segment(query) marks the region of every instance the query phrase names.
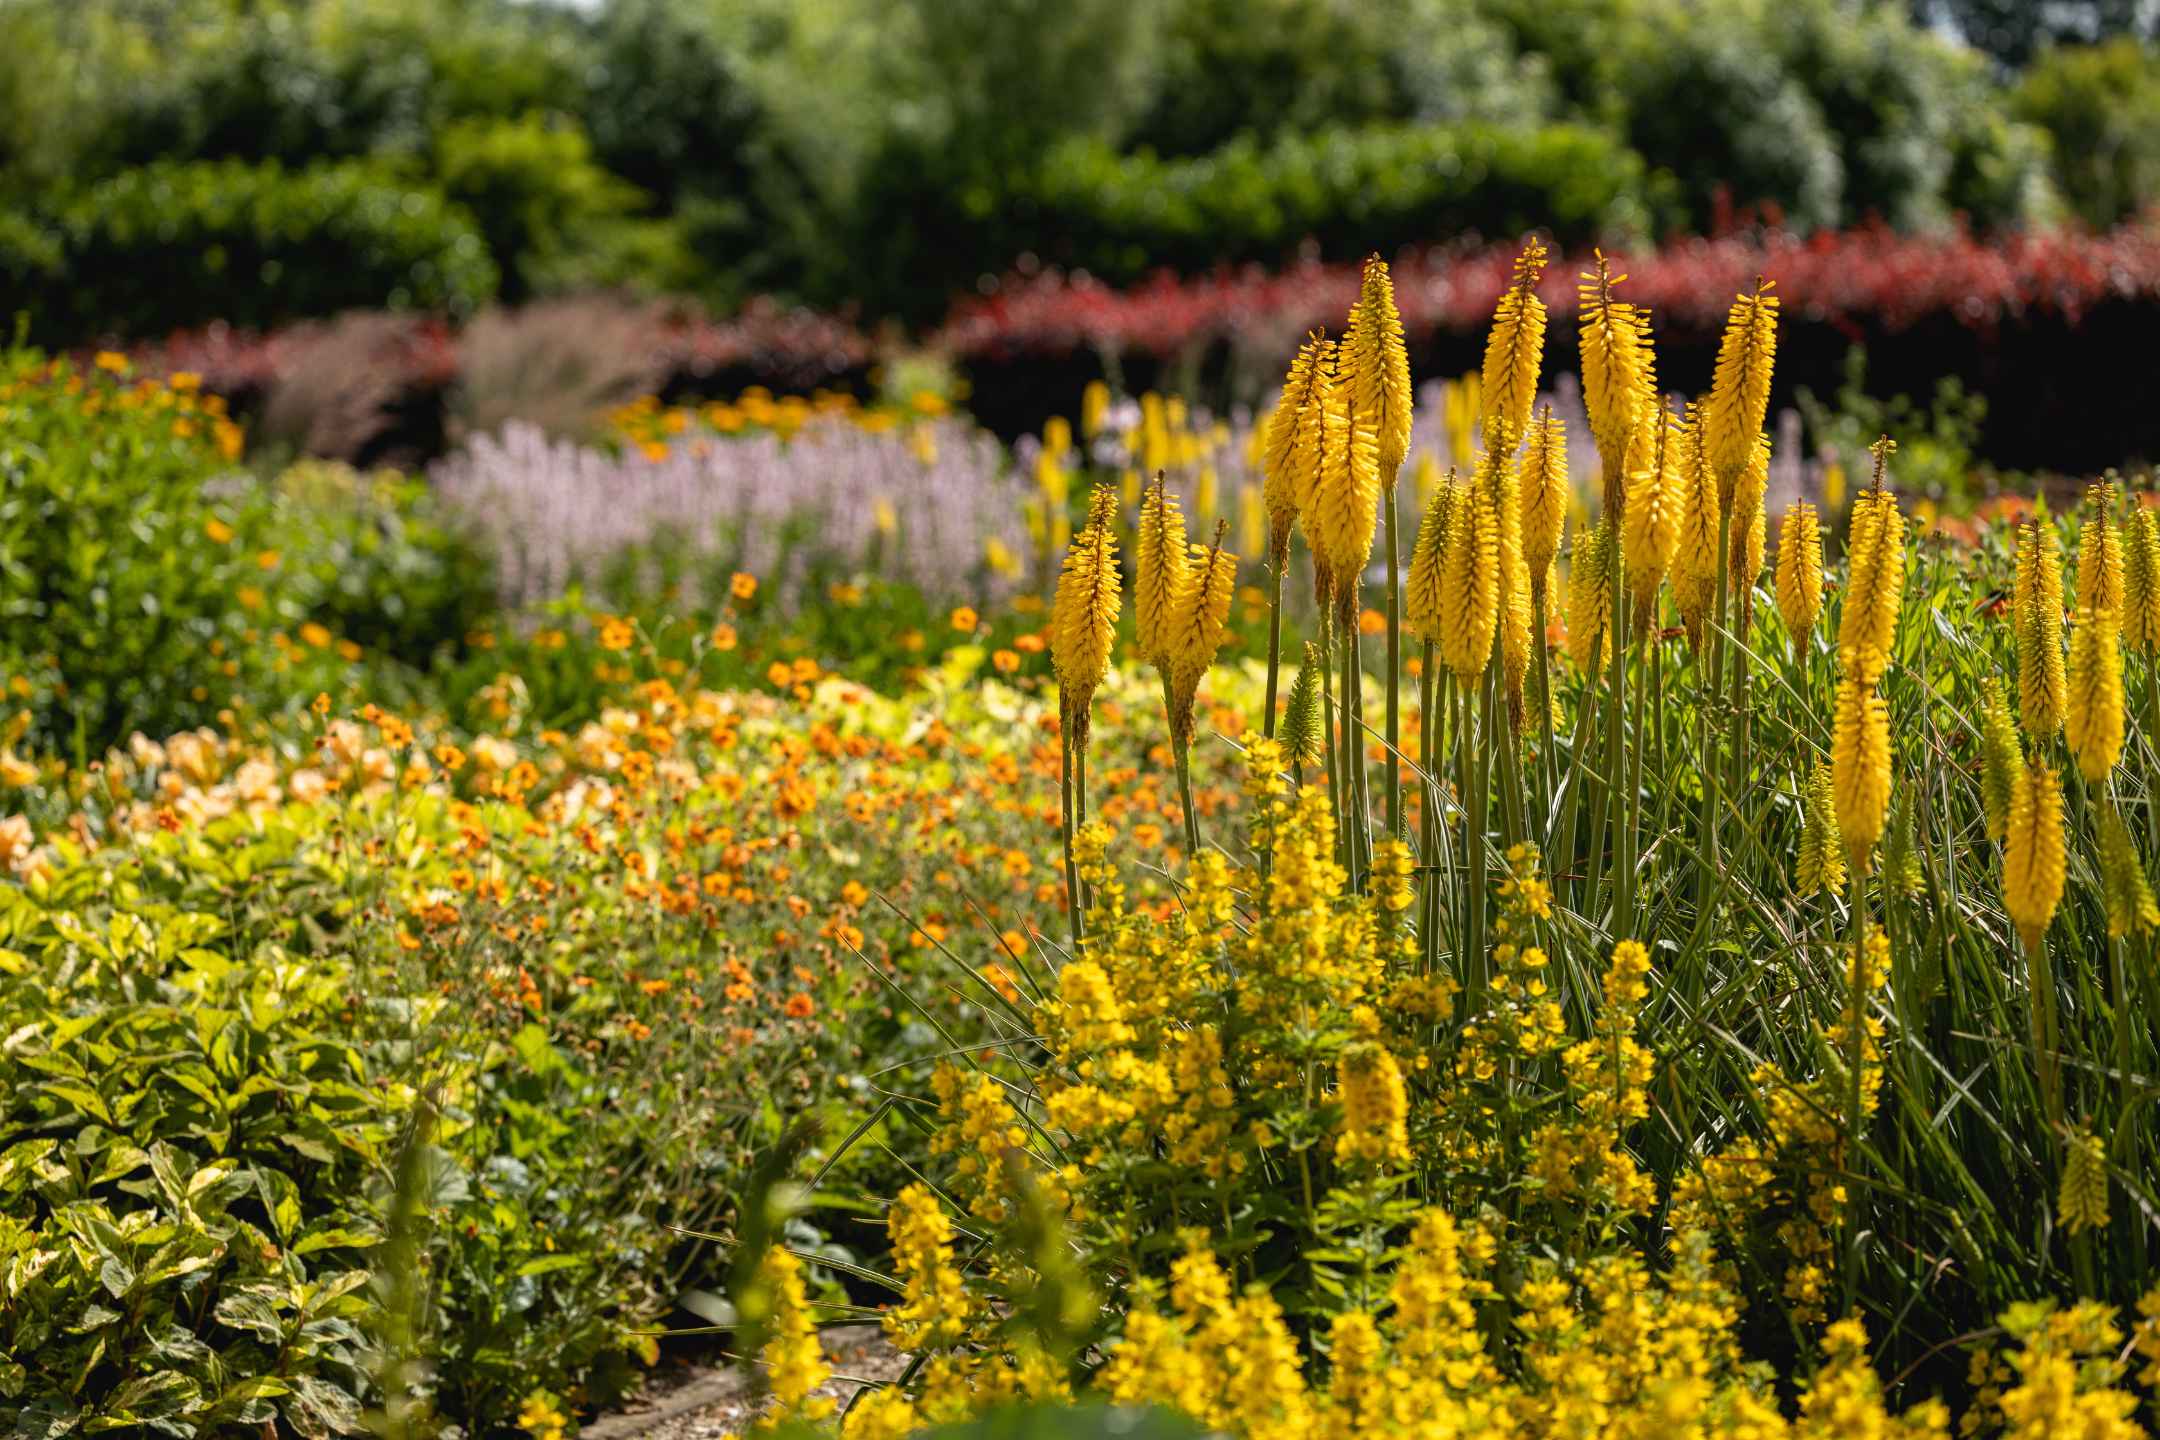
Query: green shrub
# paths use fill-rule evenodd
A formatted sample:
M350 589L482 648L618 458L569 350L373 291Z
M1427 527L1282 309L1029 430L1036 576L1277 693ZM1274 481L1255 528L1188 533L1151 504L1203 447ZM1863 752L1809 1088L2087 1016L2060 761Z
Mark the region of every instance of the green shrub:
M237 450L238 436L190 392L126 385L99 369L83 374L33 352L14 352L0 361L0 595L0 667L18 699L28 699L39 738L72 746L79 738L96 746L137 726L176 729L212 714L236 689L237 654L247 620L236 598L244 585L262 586L255 552L268 544L268 509L246 486L211 488Z
M19 1434L122 1427L182 1435L272 1427L315 1438L356 1428L365 1387L366 1255L378 1239L366 1193L401 1125L394 1105L344 1036L349 986L341 968L270 951L244 955L218 943L227 927L216 915L154 903L102 908L96 873L77 870L38 900L14 886L0 894L0 1022L9 1033L0 1072L0 1413Z
M495 610L495 580L490 563L468 539L462 527L442 511L426 482L387 470L365 475L339 463L308 461L283 472L274 486L274 529L284 542L285 596L296 617L311 618L375 656L419 668L461 651L467 631Z
M2069 206L2088 224L2103 228L2139 212L2160 192L2160 58L2147 46L2125 37L2099 46L2066 46L2047 51L2021 79L2013 100L2017 114L2043 129L2050 136L2055 180Z
M0 231L0 278L27 300L32 334L68 344L96 334L144 335L220 319L253 328L363 305L469 310L494 295L499 273L469 215L401 170L363 162L330 163L290 172L278 164L157 162L42 201ZM47 284L56 248L63 282Z
M1456 126L1383 126L1330 130L1265 146L1243 139L1195 161L1116 155L1100 144L1068 144L1051 155L1032 196L1043 240L1061 236L1071 251L1054 256L1121 279L1157 266L1204 267L1219 260L1283 260L1308 236L1318 240L1323 254L1340 258L1478 231L1507 235L1548 227L1566 242L1650 232L1666 209L1664 194L1638 156L1593 130L1561 125L1528 132L1471 124Z

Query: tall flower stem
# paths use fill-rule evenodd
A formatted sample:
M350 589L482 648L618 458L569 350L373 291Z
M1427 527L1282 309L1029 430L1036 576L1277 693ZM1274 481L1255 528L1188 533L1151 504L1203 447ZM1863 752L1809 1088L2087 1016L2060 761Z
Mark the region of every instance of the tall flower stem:
M1604 561L1612 593L1609 623L1612 631L1608 689L1610 698L1605 731L1606 788L1610 797L1612 820L1612 891L1614 902L1612 935L1631 935L1630 920L1632 864L1628 843L1629 798L1624 783L1623 716L1627 661L1627 593L1620 570L1619 527L1616 516L1608 515L1604 528L1607 533L1607 553Z
M1061 793L1063 813L1062 842L1070 940L1076 955L1083 936L1079 883L1074 851L1075 819L1073 761L1073 742L1068 728L1061 731Z
M1487 983L1485 947L1486 882L1488 863L1486 831L1491 740L1495 715L1495 677L1489 665L1479 686L1478 717L1472 734L1470 685L1464 684L1461 745L1463 758L1463 791L1466 814L1466 853L1468 861L1465 885L1468 919L1464 937L1466 1015L1476 1015L1483 1007Z
M1541 841L1550 841L1551 806L1558 788L1559 774L1552 716L1553 708L1548 644L1547 586L1543 576L1533 581L1533 644L1537 667L1537 694L1540 723L1538 830Z
M1263 719L1263 735L1269 739L1275 736L1277 725L1278 680L1282 624L1283 569L1287 556L1282 556L1272 565L1270 617Z
M1701 853L1703 857L1697 893L1706 900L1715 885L1718 866L1718 829L1722 767L1720 724L1712 716L1718 702L1725 653L1729 575L1730 505L1721 505L1713 627L1707 641L1710 663L1706 674L1701 677L1699 688L1702 750L1700 763L1704 794ZM1706 906L1698 922L1707 922Z
M1345 839L1348 830L1346 801L1343 791L1343 777L1339 774L1334 689L1330 647L1333 641L1332 629L1324 612L1320 621L1321 681L1323 694L1322 713L1325 731L1323 750L1332 818L1335 829L1335 852L1338 862L1348 867Z
M1403 835L1399 702L1400 644L1400 586L1396 476L1389 477L1384 496L1384 536L1387 549L1385 755L1388 830L1391 838Z
M1853 859L1848 887L1852 952L1849 962L1845 1054L1847 1088L1844 1122L1845 1169L1849 1176L1858 1172L1863 1123L1863 1076L1867 1031L1864 1010L1868 992L1864 950L1867 936L1866 855ZM1858 1278L1853 1256L1859 1220L1855 1200L1859 1187L1849 1186L1844 1208L1841 1253L1844 1293L1843 1311L1851 1311Z

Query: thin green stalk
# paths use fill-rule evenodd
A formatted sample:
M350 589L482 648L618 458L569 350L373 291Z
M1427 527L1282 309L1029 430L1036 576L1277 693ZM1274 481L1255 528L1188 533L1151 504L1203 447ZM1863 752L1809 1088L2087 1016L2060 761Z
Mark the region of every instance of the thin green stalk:
M1069 935L1076 954L1083 936L1079 884L1074 851L1074 817L1073 748L1069 728L1063 732L1061 747L1061 777L1063 862L1066 882Z
M1541 576L1532 581L1533 619L1534 628L1532 640L1537 666L1537 691L1540 720L1540 752L1539 834L1542 842L1550 843L1551 806L1560 781L1552 715L1553 708L1548 644L1547 586L1545 577Z
M1385 492L1385 538L1387 552L1385 736L1386 740L1387 810L1389 834L1398 837L1403 834L1402 793L1400 772L1399 687L1400 590L1397 503L1395 478L1391 476Z
M1338 772L1338 757L1335 730L1337 721L1331 660L1332 630L1324 613L1321 620L1321 680L1323 695L1322 716L1326 733L1323 750L1332 819L1335 829L1334 851L1339 864L1349 865L1343 844L1347 828L1341 778Z
M1436 954L1436 919L1439 885L1437 858L1437 787L1434 781L1435 700L1434 645L1428 641L1424 642L1419 679L1419 720L1420 822L1417 854L1421 868L1418 924L1422 974L1431 975Z
M1863 1122L1863 1071L1867 1033L1864 1010L1868 991L1865 983L1864 952L1867 932L1865 855L1852 858L1848 892L1849 898L1852 953L1848 962L1846 1049L1847 1088L1844 1131L1845 1145L1844 1166L1849 1174L1856 1174L1860 1163ZM1859 1222L1857 1199L1861 1188L1850 1184L1844 1209L1841 1254L1845 1312L1851 1312L1859 1279L1854 1254Z
M1269 635L1263 718L1263 736L1273 739L1277 725L1278 682L1282 621L1283 572L1285 556L1278 558L1272 568Z
M1719 867L1718 834L1721 766L1719 726L1710 714L1717 704L1726 640L1730 526L1729 506L1722 507L1720 516L1714 622L1708 641L1711 664L1700 688L1702 739L1701 771L1704 789L1704 803L1698 893L1707 900ZM1703 904L1698 922L1707 922L1709 906Z
M1487 958L1485 952L1485 915L1488 860L1486 835L1491 737L1494 727L1497 678L1491 665L1487 666L1480 688L1481 700L1474 738L1468 720L1468 686L1465 686L1466 840L1469 863L1466 884L1470 914L1466 942L1475 1003L1467 1013L1475 1015L1482 1009L1487 985Z
M1173 747L1181 805L1183 810L1189 863L1201 854L1202 844L1190 780L1189 765L1189 744L1173 740Z
M1613 921L1610 932L1617 936L1630 934L1632 862L1628 852L1626 828L1629 804L1625 790L1622 746L1627 657L1627 594L1621 579L1617 517L1609 517L1606 572L1611 578L1612 599L1609 620L1612 631L1608 685L1611 702L1606 719L1606 784L1611 796Z

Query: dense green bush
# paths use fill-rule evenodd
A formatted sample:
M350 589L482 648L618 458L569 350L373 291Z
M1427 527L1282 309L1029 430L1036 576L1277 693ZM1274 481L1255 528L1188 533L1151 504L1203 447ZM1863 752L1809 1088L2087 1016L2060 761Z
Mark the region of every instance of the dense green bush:
M1455 126L1376 126L1285 138L1267 147L1242 139L1198 160L1162 160L1146 154L1120 157L1101 145L1066 145L1052 154L1032 195L1045 242L1065 247L1050 253L1113 277L1130 277L1156 265L1203 267L1217 260L1282 260L1306 237L1318 239L1323 253L1340 257L1483 230L1504 235L1544 227L1571 242L1606 236L1643 236L1671 214L1666 194L1650 177L1641 157L1592 130L1562 125L1525 132L1479 124Z
M360 306L417 307L464 312L493 297L499 273L471 219L432 186L405 171L370 162L329 163L291 172L276 163L223 162L147 164L73 191L47 197L1 229L0 276L14 294L26 298L33 335L65 344L107 332L137 335L219 319L253 327Z
M2160 57L2148 46L2125 37L2101 46L2059 48L2046 52L2022 78L2013 99L2016 113L2044 130L2051 137L2055 171L2069 206L2087 223L2102 228L2139 212L2160 192Z

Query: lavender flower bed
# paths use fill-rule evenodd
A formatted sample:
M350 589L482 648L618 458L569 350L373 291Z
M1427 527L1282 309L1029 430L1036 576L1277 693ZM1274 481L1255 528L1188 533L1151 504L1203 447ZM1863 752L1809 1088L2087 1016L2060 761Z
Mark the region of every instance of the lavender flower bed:
M841 421L814 421L786 442L771 434L679 443L659 460L553 440L535 426L512 422L497 437L480 437L433 468L434 485L492 547L505 603L518 607L559 596L576 583L592 594L614 582L654 583L664 570L691 606L714 599L732 569L748 570L780 604L800 604L813 584L875 576L912 584L933 598L999 600L1025 582L1019 574L989 564L989 542L995 538L1009 555L1024 554L1028 543L1020 508L1031 487L994 438L959 419L931 424L926 445L902 432L873 433ZM595 595L619 603L631 597Z

